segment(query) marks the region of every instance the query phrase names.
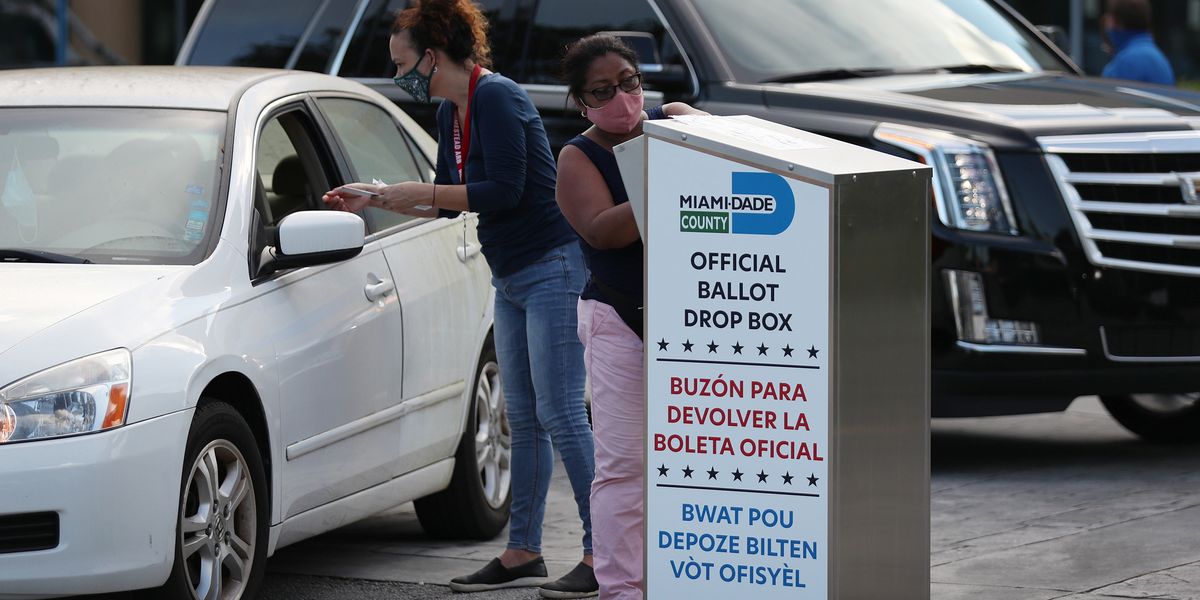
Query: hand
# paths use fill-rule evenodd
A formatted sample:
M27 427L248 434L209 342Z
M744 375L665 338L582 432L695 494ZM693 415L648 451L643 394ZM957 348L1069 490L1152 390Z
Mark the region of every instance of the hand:
M332 209L350 212L358 212L367 206L373 198L369 196L352 194L336 188L325 193L322 197L323 202ZM384 186L362 183L356 183L338 187L349 187L379 194Z
M689 115L710 116L710 113L704 111L693 107L688 104L681 102L672 102L663 106L664 113L668 116Z
M428 206L432 201L426 190L427 184L416 182L404 182L391 185L381 186L378 191L381 195L368 199L371 206L399 213L412 214L417 206Z

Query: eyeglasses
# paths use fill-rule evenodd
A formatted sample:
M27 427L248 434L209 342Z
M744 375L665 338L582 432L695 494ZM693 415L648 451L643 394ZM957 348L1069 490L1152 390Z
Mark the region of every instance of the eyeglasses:
M640 95L641 91L642 73L635 73L623 79L622 79L615 85L611 85L598 87L591 90L586 90L585 93L590 95L598 101L602 103L606 102L614 98L618 87L623 91L631 94Z

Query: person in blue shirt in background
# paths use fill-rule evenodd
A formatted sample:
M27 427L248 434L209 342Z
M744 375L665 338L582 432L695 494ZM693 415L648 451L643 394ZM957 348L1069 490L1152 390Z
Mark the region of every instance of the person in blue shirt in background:
M1103 29L1115 56L1103 70L1103 77L1131 80L1164 85L1175 85L1175 77L1171 66L1164 54L1156 45L1149 30L1151 23L1151 9L1148 0L1110 0L1107 13L1102 17Z

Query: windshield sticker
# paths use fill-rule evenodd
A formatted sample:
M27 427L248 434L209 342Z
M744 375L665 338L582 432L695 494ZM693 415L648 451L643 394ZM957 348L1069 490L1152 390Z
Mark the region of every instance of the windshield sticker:
M23 242L29 243L37 239L37 211L36 198L20 164L18 154L14 152L13 161L7 174L3 191L0 195L0 203L16 222L18 234Z
M205 187L194 184L190 184L185 187L185 191L189 197L189 210L188 219L185 225L184 237L185 241L195 243L203 239L206 226L210 211L210 202L203 197Z

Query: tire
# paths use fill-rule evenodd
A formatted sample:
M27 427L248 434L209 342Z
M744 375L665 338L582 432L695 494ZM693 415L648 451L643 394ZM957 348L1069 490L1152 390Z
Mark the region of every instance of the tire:
M1191 443L1200 442L1200 392L1168 394L1140 394L1101 396L1101 400L1108 411L1122 426L1148 441L1164 443Z
M188 436L182 473L173 567L167 582L160 589L143 592L142 598L180 600L238 600L254 598L264 574L268 541L269 498L263 462L253 434L241 415L227 403L213 400L202 404L195 414ZM213 566L218 566L217 577L209 577ZM216 510L210 505L216 497Z
M471 403L468 409L466 428L456 451L454 471L448 489L414 501L417 516L425 532L432 537L451 539L492 539L505 527L509 518L512 498L511 487L511 430L508 423L506 406L500 384L499 369L494 348L489 341L477 367Z

